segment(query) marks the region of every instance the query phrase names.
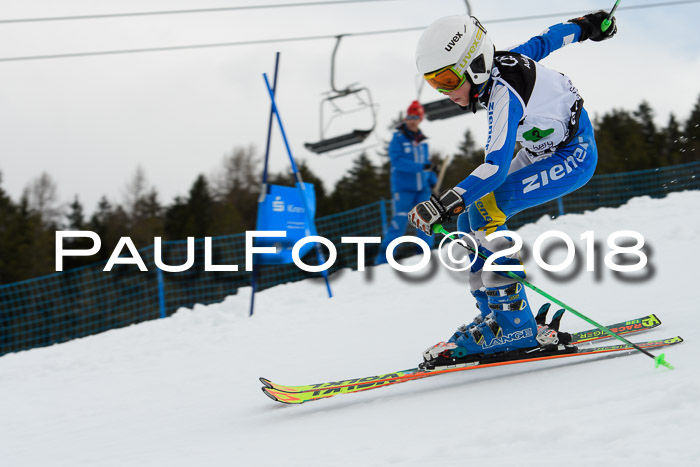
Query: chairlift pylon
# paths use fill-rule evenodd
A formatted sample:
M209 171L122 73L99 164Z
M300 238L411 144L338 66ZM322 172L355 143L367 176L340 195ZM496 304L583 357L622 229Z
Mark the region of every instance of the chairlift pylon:
M344 89L337 89L335 85L335 58L343 35L338 35L336 39L336 43L332 54L331 65L331 90L321 102L320 107L320 141L313 143L304 143L305 147L316 154L320 154L362 143L374 130L376 126L376 112L369 89L365 87L358 87L356 83L352 83ZM368 109L372 118L372 125L367 129L356 129L348 133L328 138L325 134L332 121L337 117L358 111L363 111ZM357 107L350 111L342 109L336 104L337 100L345 98L352 95L357 101ZM334 114L326 121L324 117L324 108L330 108Z

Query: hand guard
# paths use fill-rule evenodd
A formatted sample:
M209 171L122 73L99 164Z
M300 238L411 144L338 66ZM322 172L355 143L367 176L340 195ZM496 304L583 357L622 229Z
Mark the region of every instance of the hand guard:
M421 202L412 209L408 214L409 222L415 227L428 235L432 235L432 229L433 225L449 220L451 216L461 214L465 209L465 203L461 196L451 188L442 193L439 197L432 195L428 201Z
M601 28L602 22L608 17L608 12L602 10L588 14L578 18L570 19L569 22L574 23L580 26L582 30L579 42L589 39L596 42L608 39L615 35L617 31L616 22L614 17L611 18L611 25L606 31L602 31Z

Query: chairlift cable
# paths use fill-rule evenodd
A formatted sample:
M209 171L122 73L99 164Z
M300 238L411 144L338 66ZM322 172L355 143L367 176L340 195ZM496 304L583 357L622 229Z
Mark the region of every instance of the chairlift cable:
M203 8L179 10L171 10L140 12L82 15L51 17L24 18L12 19L0 19L0 24L8 24L80 20L87 20L147 16L157 16L179 14L212 13L214 12L235 11L297 7L331 6L338 4L367 3L390 1L400 1L398 0L338 0L334 1L302 2L295 3L279 4L248 5L244 6Z
M180 50L210 48L255 45L333 39L337 38L339 34L327 34L329 35L308 36L242 41L202 44L158 47L87 52L8 57L0 57L0 62L11 62L37 60L71 58L94 56L173 51ZM521 21L557 17L563 17L579 15L586 12L580 10L572 12L551 13L518 17L483 20L490 24ZM347 37L392 34L425 30L425 26L418 26L396 29L368 31L342 34ZM617 10L640 9L675 6L700 3L700 0L680 0L676 1L649 4L624 6Z

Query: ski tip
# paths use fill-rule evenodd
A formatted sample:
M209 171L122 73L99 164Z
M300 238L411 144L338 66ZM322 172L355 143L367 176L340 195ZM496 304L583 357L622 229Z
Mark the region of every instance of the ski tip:
M271 381L263 377L260 377L259 380L266 388L271 388L273 387Z
M655 361L655 368L658 368L659 366L663 366L672 370L675 368L669 363L665 360L665 354L661 353L654 359Z
M285 393L271 388L262 387L261 389L265 395L274 401L279 403L292 405L295 404L299 404L307 401L294 395Z
M261 388L261 389L264 394L273 400L277 402L281 402L275 396L268 391L269 388L265 387Z

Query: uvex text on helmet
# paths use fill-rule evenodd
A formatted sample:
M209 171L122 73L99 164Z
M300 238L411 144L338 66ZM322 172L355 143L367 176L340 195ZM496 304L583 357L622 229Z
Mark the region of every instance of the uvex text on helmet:
M465 74L472 84L480 84L486 82L490 75L495 50L492 42L481 25L476 18L464 15L455 15L439 19L426 28L418 42L416 52L416 63L420 73L427 74L448 66L454 66L455 70L461 74Z

